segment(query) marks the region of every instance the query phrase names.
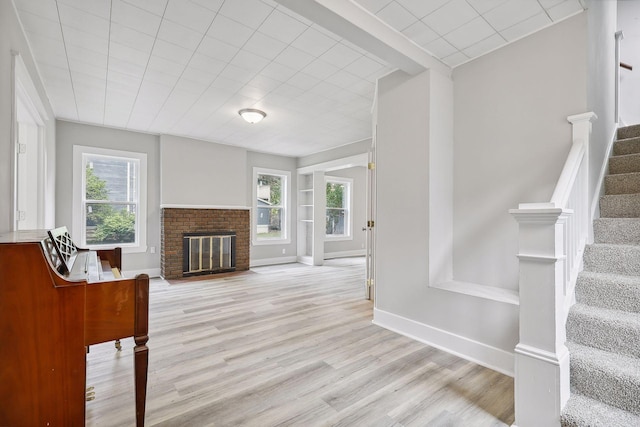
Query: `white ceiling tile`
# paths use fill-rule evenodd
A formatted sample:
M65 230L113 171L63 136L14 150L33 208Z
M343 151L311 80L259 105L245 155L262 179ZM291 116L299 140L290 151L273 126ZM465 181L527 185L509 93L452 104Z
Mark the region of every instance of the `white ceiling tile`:
M267 17L267 16L275 9L258 0L234 0L232 1L225 1L219 11L223 15L247 26L254 29L257 29Z
M163 20L158 33L158 39L173 43L187 49L195 50L205 35L193 30L168 20ZM153 43L153 38L150 39Z
M482 40L496 33L494 29L481 17L478 17L444 36L447 41L460 50L470 46L479 40Z
M121 59L110 56L108 64L109 70L109 75L112 71L114 72L131 76L135 78L142 78L145 70L145 66L138 65Z
M112 9L112 21L152 36L156 37L161 21L161 17L152 13L134 6L122 0L113 0Z
M196 83L200 85L208 86L222 70L224 67L224 63L219 63L219 69L211 71L206 71L195 68L190 64L184 71L180 79L185 79Z
M135 7L152 13L158 16L163 16L168 0L122 0L125 2ZM206 0L212 2L214 0Z
M194 3L209 9L217 13L220 9L225 0L188 0Z
M371 97L373 96L375 89L374 83L365 80L361 80L350 88L350 90L362 96Z
M165 11L164 18L194 30L202 34L206 33L213 20L216 15L216 12L192 2L181 0L169 0Z
M84 62L92 65L97 67L101 67L106 69L107 65L107 55L80 47L71 45L67 45L66 50L67 54L70 61L73 60L80 62Z
M41 73L44 80L46 80L47 90L53 89L70 90L72 89L71 83L71 79L70 75L69 70L65 68L61 68L44 64L40 64L39 68Z
M303 68L313 61L315 57L304 52L294 47L289 46L279 55L275 59L275 61L283 65L299 70Z
M424 46L440 37L437 33L427 26L424 22L420 21L416 21L415 23L408 27L401 32L415 43L421 46Z
M443 62L444 62L451 67L454 67L463 63L469 60L469 57L464 54L461 52L457 52L447 57L443 58Z
M209 36L217 39L234 46L238 47L242 47L253 34L254 30L251 28L230 19L222 15L218 14L215 19L207 34Z
M250 85L246 85L238 90L238 94L247 98L257 101L263 98L268 92Z
M230 64L228 64L221 72L218 77L223 77L245 84L254 78L257 73L258 72L249 70Z
M325 79L339 70L339 68L320 59L317 59L303 69L304 72L313 76L321 80Z
M546 13L542 12L515 25L502 30L500 33L503 37L509 41L513 41L530 34L538 29L547 25L552 24Z
M147 69L144 76L144 80L152 83L155 83L171 87L175 86L179 78L179 77L174 75L165 73L159 70L153 69Z
M300 36L293 41L291 45L309 54L317 57L321 55L337 43L337 41L314 28L307 28Z
M131 28L114 22L111 25L110 39L111 43L115 42L142 52L150 53L154 43L155 38Z
M343 68L350 64L362 56L362 55L350 48L341 43L335 45L322 55L320 57L322 60L339 68Z
M20 13L20 18L24 26L26 32L39 35L40 36L62 41L62 33L60 24L58 21L51 20L39 15L24 11Z
M259 55L271 60L275 58L281 52L287 47L287 44L267 36L260 33L255 33L247 42L243 47L243 49Z
M499 34L495 34L463 50L466 55L471 58L475 58L480 56L497 48L505 44L506 40Z
M466 0L478 13L483 14L499 6L509 0Z
M298 71L291 68L281 64L274 62L272 62L262 70L260 74L270 78L284 82L293 76Z
M70 57L69 62L70 69L74 72L85 74L96 78L100 78L105 80L107 76L107 72L106 63L102 66L96 66L83 61L79 61Z
M365 56L362 56L353 62L345 67L344 70L354 75L359 77L364 78L378 72L385 67L384 65Z
M64 35L64 41L66 46L74 46L79 47L102 54L107 55L109 48L109 42L107 37L100 37L93 34L78 30L65 25L62 30Z
M308 26L293 18L275 9L265 20L259 28L259 32L267 35L286 44L290 44L308 28Z
M394 1L390 3L375 14L386 23L397 30L400 31L408 27L418 20L418 19L398 3Z
M187 70L187 72L189 68L194 68L202 72L211 74L215 77L224 67L228 63L205 55L198 52L196 52L189 63ZM200 79L195 79L193 80L200 81Z
M152 53L155 55L171 60L177 63L182 65L186 65L192 57L194 52L177 45L158 39L155 43Z
M146 66L150 57L150 52L144 52L115 42L111 42L109 52L109 58L114 58L120 60L126 61L132 64L138 65L144 69Z
M543 8L548 9L549 9L567 0L539 0L540 3Z
M440 38L426 45L425 48L426 50L434 55L439 58L443 58L455 53L457 49L444 39L444 38Z
M108 20L71 7L63 4L58 4L61 25L70 27L107 39L109 34L109 22Z
M212 58L217 59L221 61L228 62L236 55L239 49L237 47L233 46L211 37L205 36L198 48L197 52L208 56Z
M423 22L440 35L444 35L452 31L480 15L464 0L451 0L451 1L422 19Z
M327 78L325 81L329 83L333 84L343 89L347 89L356 84L361 79L348 72L343 70L340 70Z
M356 2L369 11L374 14L386 6L392 1L390 0L357 0Z
M566 0L564 1L549 9L548 8L549 15L553 21L561 20L567 17L582 11L583 7L578 0Z
M147 70L155 70L163 72L167 74L173 75L177 77L181 75L185 69L185 65L177 63L169 59L164 58L154 54L152 54L150 58L147 66Z
M111 90L131 93L132 92L136 93L142 81L142 78L135 77L127 74L120 73L110 69L107 75L107 85L110 91Z
M199 95L206 90L209 84L204 84L200 83L187 79L183 76L177 83L174 90L178 90L188 92Z
M325 28L314 23L310 28L312 28L319 31L327 36L336 40L336 41L340 41L343 39Z
M55 3L50 0L16 0L15 5L19 12L25 11L44 18L55 21L58 21L58 11ZM20 12L20 16L22 15Z
M419 19L423 18L434 11L442 6L450 0L431 0L427 1L423 0L395 0L400 4L406 9Z
M241 68L245 70L250 71L255 74L265 67L270 61L262 57L247 51L241 50L233 59L230 64Z
M31 33L27 33L33 53L37 59L39 64L46 64L61 68L68 68L66 51L63 42L60 40L52 39Z
M508 0L508 1L493 9L484 14L485 19L497 30L500 31L526 20L542 12L543 11L539 3L535 1Z
M299 72L296 74L287 81L287 83L303 90L308 90L318 84L321 80L306 73L302 72Z
M83 11L100 17L108 20L110 18L110 14L111 4L110 0L56 0L58 4L63 4Z
M225 76L219 75L212 83L210 87L213 88L222 89L226 91L230 91L233 93L237 92L242 86L243 88L244 83L237 80L231 79Z
M279 86L279 85L283 83L279 80L273 79L264 75L256 75L248 84L252 86L260 89L266 92L269 92Z

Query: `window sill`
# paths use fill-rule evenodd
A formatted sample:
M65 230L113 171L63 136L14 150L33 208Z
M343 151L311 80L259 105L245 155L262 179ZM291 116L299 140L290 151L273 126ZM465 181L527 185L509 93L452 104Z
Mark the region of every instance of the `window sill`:
M349 241L353 240L353 236L325 236L325 240L326 242L337 241Z

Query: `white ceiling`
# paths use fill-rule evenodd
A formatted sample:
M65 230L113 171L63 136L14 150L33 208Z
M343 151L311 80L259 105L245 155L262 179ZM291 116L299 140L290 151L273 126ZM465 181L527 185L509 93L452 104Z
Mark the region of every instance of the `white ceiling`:
M184 136L244 147L252 150L291 156L302 156L367 138L371 135L371 109L376 78L403 66L382 59L327 30L306 18L271 0L14 0L56 116L61 119L146 132ZM360 12L368 19L373 15L449 66L456 66L583 10L582 0L358 0ZM240 108L259 108L268 114L260 124L249 125L236 114ZM309 4L314 0L297 0Z

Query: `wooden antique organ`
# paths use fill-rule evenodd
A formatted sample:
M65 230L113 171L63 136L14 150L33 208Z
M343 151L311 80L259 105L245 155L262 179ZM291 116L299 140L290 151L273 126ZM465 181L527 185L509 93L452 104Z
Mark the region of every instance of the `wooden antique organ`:
M49 231L19 231L0 236L0 426L80 426L85 424L86 371L86 354L90 345L130 337L135 339L134 360L136 413L137 426L144 426L148 361L148 310L149 278L145 273L130 279L120 277L121 249L89 251L76 248L64 227Z

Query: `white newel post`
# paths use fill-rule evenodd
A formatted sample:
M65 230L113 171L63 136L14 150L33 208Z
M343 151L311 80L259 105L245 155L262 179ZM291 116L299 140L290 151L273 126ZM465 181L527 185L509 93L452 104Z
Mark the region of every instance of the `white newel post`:
M568 121L573 124L572 147L549 203L525 203L510 212L519 223L519 342L515 349L515 427L559 427L561 412L570 396L569 353L565 344L567 312L574 299L573 293L577 275L581 267L583 250L586 242L592 240L589 188L589 141L591 130L591 120L597 116L591 112L568 117Z
M571 211L555 208L550 204L539 204L510 211L519 223L520 309L520 339L515 351L515 424L519 427L560 426L560 413L569 396L569 355L565 343L565 330L563 281L566 263L564 252L564 236L566 221Z

